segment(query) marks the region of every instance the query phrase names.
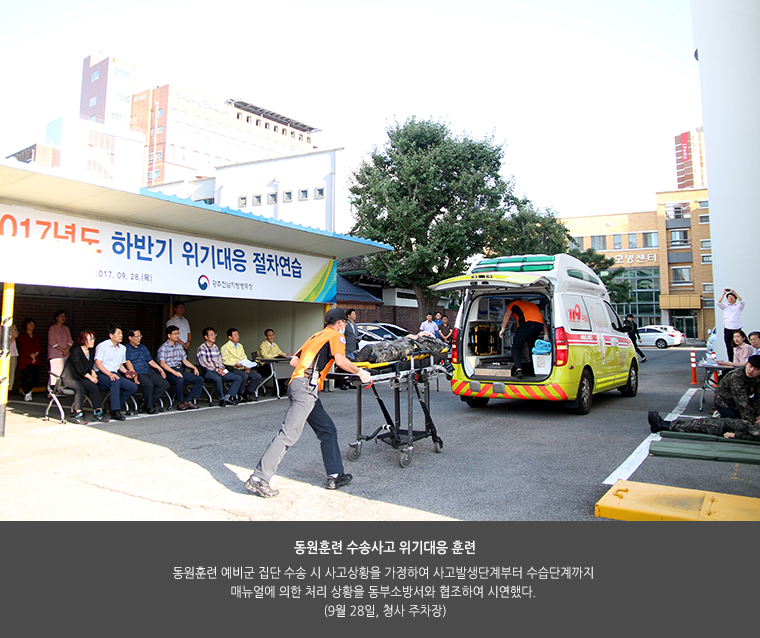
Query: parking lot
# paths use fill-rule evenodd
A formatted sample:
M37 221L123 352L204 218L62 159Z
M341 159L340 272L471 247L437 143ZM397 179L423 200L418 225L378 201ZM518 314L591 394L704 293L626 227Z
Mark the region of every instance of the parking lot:
M689 349L684 347L662 350L647 348L638 397L625 399L616 391L596 396L589 416L567 414L561 405L545 402L496 401L481 409L470 408L451 393L445 378L432 385L432 415L445 446L437 454L430 438L417 442L410 467L401 468L396 450L381 442L366 442L358 462L345 461L346 470L355 476L350 486L333 492L324 489L324 473L316 437L307 426L298 444L288 452L272 485L281 491L278 497L266 500L247 494L243 484L281 422L288 400L265 399L253 404L128 418L126 422L80 426L41 421L46 402L38 395L32 405L14 400L8 407L5 438L0 439L0 520L327 520L427 521L432 520L594 520L594 505L609 488L604 482L648 436L647 410L656 409L664 415L674 410L690 387ZM760 467L749 465L647 457L630 476L631 480L757 497L760 493ZM335 391L323 394L322 401L338 426L343 451L355 437L355 391ZM383 420L371 393L364 391L365 433ZM682 413L698 415L698 393L691 396ZM391 404L389 387L380 385L381 395ZM417 406L414 424L422 425L422 412Z

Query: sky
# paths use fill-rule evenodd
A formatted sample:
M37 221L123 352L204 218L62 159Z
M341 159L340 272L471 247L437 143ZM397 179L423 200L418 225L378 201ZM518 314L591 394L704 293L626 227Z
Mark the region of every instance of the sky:
M259 1L133 0L129 2L29 0L4 7L0 33L0 80L7 93L0 99L0 153L4 156L44 139L45 124L63 115L78 113L83 59L99 50L137 65L137 91L170 83L216 100L240 99L319 128L315 141L323 149L340 147L345 174L387 140L386 128L413 116L445 122L454 134L493 139L504 146L503 175L514 180L515 193L566 217L656 210L656 192L676 189L674 136L702 125L698 65L694 56L689 0L469 0L302 1L298 0Z

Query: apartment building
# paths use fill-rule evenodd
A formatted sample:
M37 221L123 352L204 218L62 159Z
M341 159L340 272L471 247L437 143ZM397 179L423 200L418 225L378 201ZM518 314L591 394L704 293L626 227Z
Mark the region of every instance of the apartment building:
M639 325L673 325L691 338L703 338L715 324L708 194L707 189L681 189L657 193L657 209L653 211L562 219L580 250L592 248L615 260L617 266L626 269L620 277L631 283L631 301L615 307L620 315L632 313Z

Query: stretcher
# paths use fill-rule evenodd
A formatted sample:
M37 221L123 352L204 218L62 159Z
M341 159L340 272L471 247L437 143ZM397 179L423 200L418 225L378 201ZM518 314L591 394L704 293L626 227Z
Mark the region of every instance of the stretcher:
M430 412L430 381L441 375L448 375L446 352L436 355L426 351L419 350L404 360L385 363L356 362L357 367L368 370L372 376L370 384L364 388L357 375L338 372L328 373L327 378L349 383L357 388L356 405L356 439L347 449L347 459L358 462L362 452L362 446L365 441L379 440L399 451L399 465L404 468L411 465L415 442L427 438L432 438L435 452L440 453L443 449L443 442L438 434ZM363 389L371 388L380 409L384 422L367 435L362 432L362 403ZM394 412L393 417L377 391L377 385L388 384L393 393ZM413 430L414 398L420 404L425 420L424 430ZM407 422L405 427L402 422L401 393L407 391Z

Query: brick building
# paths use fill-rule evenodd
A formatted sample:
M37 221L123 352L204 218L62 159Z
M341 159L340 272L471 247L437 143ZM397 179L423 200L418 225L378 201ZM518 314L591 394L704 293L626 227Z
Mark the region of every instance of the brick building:
M715 324L708 193L706 189L680 189L657 193L657 209L653 211L562 219L580 250L592 248L614 259L617 265L626 269L622 277L631 283L631 302L617 305L618 314L633 314L639 325L673 325L690 338L706 338L706 334Z

